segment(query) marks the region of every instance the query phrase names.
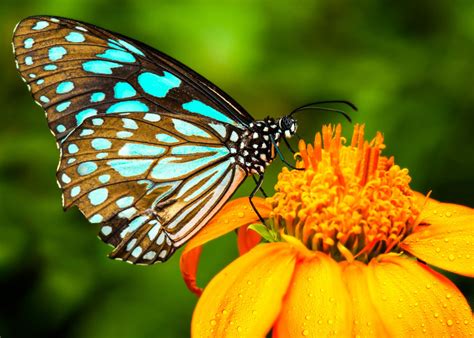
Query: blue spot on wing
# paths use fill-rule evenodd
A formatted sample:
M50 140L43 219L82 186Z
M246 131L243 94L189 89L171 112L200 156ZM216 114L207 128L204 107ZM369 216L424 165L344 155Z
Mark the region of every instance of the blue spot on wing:
M91 191L88 195L88 197L92 205L98 205L102 203L106 200L108 196L108 192L107 188L101 188Z
M222 158L228 153L227 148L223 147L218 148L204 147L202 148L207 148L206 152L211 152L211 155L201 157L190 161L183 161L183 157L167 157L160 160L154 167L151 172L151 177L160 180L168 180L177 178L182 176L186 176L214 161ZM194 154L187 152L193 148L184 149L178 151L189 155Z
M105 99L105 94L102 92L96 92L92 94L90 100L93 104L94 103L102 101Z
M85 38L83 34L78 32L71 32L64 38L69 42L77 43L82 42L86 41L85 40Z
M92 147L96 150L101 150L110 149L112 145L110 141L106 139L102 138L96 138L91 141L91 143Z
M118 154L121 156L157 156L165 153L166 148L158 146L153 146L144 144L134 143L127 143L119 150Z
M137 92L135 90L128 82L118 82L114 87L114 97L117 99L129 98L135 96Z
M137 176L145 173L150 167L154 160L140 160L111 160L107 162L108 165L122 176L127 177Z
M82 67L84 71L91 72L91 73L108 75L112 74L112 69L115 68L122 67L122 65L114 62L99 60L94 60L92 61L88 61L83 63Z
M186 136L198 136L206 138L211 138L211 135L209 134L204 130L190 123L177 119L172 119L172 121L176 130L177 131L182 134Z
M51 61L55 61L59 60L63 58L63 56L67 54L67 52L65 48L61 46L56 46L51 48L50 47L48 54L49 58Z
M74 83L70 81L66 81L62 82L57 86L56 91L57 94L63 94L69 92L74 89Z
M149 72L144 72L138 76L138 82L139 84L147 94L160 98L164 98L168 93L171 89L179 87L181 83L181 80L172 74L168 72L164 71L164 75L162 76Z
M127 42L123 40L118 40L119 44L123 46L130 51L139 55L144 56L145 56L139 49Z
M88 109L86 109L76 114L76 117L77 125L79 125L87 118L96 114L98 110L90 108Z
M198 100L193 100L189 102L182 105L183 109L184 109L190 112L202 115L221 122L232 124L236 125L236 122L228 117L222 113L209 106Z
M106 113L112 113L131 112L148 112L149 110L148 106L143 103L139 101L122 101L124 102L119 102L114 104L107 109Z
M108 49L102 54L97 54L97 56L103 58L119 62L131 63L136 61L135 57L130 53L124 51L113 49Z

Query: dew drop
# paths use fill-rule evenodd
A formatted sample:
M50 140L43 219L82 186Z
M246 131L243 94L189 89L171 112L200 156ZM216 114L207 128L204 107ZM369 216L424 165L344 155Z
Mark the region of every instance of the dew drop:
M469 323L468 319L467 321L466 319L464 322L465 325L468 325Z
M251 280L247 280L247 284L250 285L252 285L252 281Z
M449 238L444 238L444 242L447 243L449 242Z
M435 250L438 254L441 250L438 246Z
M217 323L217 321L213 319L213 320L210 321L210 325L213 326L215 326Z
M431 288L431 284L426 284L426 288L429 289Z
M227 315L228 311L227 313L227 310L224 309L222 312L223 315Z
M305 318L306 320L310 320L311 318L311 316L310 315L306 315Z
M226 224L230 223L229 222L229 220L225 219L224 222Z
M238 217L243 218L245 214L243 213L245 212L238 212L237 216L238 214Z
M253 315L256 315L257 313L256 309L255 311L254 309L252 312Z
M309 331L306 329L302 331L302 335L304 336L308 336L309 335Z
M447 293L446 296L447 299L449 299L453 296L449 293Z
M240 292L238 295L239 298L243 298L243 296Z
M454 261L455 260L455 256L452 254L451 253L448 257L448 258L450 261Z
M400 319L404 316L402 314L398 314L397 317L398 318Z
M327 323L330 325L334 324L333 323L333 320L332 319L328 319Z
M320 324L320 325L324 322L321 320L322 319L318 320L318 324Z
M448 326L452 326L453 324L453 322L450 318L448 321L447 319L447 324Z
M238 332L242 332L242 327L240 326L238 326L237 329Z
M439 315L436 311L434 314L435 319L436 318L440 317L439 316Z
M445 213L446 218L447 217L451 217L452 215L452 213L448 211L448 212Z
M329 302L334 302L335 300L335 298L331 297L329 298Z

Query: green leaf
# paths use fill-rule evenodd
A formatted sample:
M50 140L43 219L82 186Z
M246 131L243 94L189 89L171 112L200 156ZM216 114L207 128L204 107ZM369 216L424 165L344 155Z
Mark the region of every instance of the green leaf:
M270 242L278 242L279 238L278 233L270 229L269 229L264 225L260 223L256 223L256 224L249 225L248 229L250 229L258 233L263 238L267 241Z

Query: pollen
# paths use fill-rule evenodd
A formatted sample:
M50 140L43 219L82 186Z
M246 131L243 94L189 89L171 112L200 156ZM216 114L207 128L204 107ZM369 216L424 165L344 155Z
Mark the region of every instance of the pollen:
M414 194L409 185L411 179L407 170L395 165L393 157L382 156L381 152L385 148L383 136L379 131L370 142L364 139L364 125L355 125L351 142L346 146L347 140L341 136L341 124L335 127L324 126L321 133L317 133L313 144L307 144L301 140L299 144L299 159L296 165L300 170L289 170L285 167L279 175L275 194L268 199L272 207L271 217L275 229L282 234L297 237L309 250L325 252L337 260L356 260L367 262L381 253L400 252L399 243L412 232L420 213Z

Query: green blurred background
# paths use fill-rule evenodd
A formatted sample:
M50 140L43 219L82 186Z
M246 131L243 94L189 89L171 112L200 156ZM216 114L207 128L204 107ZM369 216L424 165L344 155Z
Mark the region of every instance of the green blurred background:
M138 39L173 56L213 81L232 96L258 118L270 115L279 116L304 103L325 99L348 99L358 104L360 111L351 115L356 122L366 122L369 136L380 130L386 135L387 154L393 154L399 164L410 169L414 188L424 192L432 189L434 198L474 206L474 144L472 135L474 96L474 2L468 0L451 2L441 0L403 1L368 1L348 2L337 0L315 1L237 1L233 2L169 1L44 0L40 1L3 0L0 4L0 58L2 69L0 99L2 115L0 126L0 336L5 337L187 337L196 298L185 289L178 267L179 251L168 263L149 267L136 267L106 258L110 248L96 238L97 227L88 223L76 209L63 213L55 176L58 154L40 108L35 105L15 69L10 45L12 29L21 18L36 14L50 14L83 20ZM236 256L235 235L231 234L206 246L199 280L202 285ZM325 123L343 121L341 117L327 113L312 112L300 118L300 133L308 139ZM474 292L471 280L450 275L472 303ZM266 190L271 191L282 162L276 161L269 169ZM253 185L249 180L235 196L247 196ZM350 124L343 122L347 136Z

